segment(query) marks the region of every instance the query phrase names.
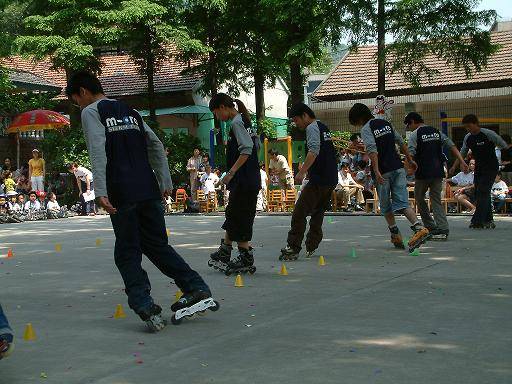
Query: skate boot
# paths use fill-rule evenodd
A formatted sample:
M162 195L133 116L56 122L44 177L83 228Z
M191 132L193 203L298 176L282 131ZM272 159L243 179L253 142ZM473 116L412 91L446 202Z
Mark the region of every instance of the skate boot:
M410 227L414 233L412 237L410 239L408 245L409 249L409 253L411 253L416 249L420 247L423 244L430 238L430 234L429 230L421 225L421 224L418 223Z
M12 334L3 334L1 335L0 336L0 360L10 355L14 349L13 336Z
M151 332L157 332L161 330L165 327L167 323L161 316L162 308L156 304L152 304L150 308L146 310L137 313L143 321L145 321L148 328Z
M212 298L210 293L198 290L189 293L185 293L178 301L171 306L171 310L176 313L171 318L171 322L175 325L180 324L185 317L192 317L195 313L204 314L207 309L213 311L217 311L221 305Z
M255 274L256 268L254 265L253 249L251 246L249 249L239 248L239 255L233 260L228 263L228 266L225 272L226 276L236 273L236 274L241 273L245 273L249 272L251 274Z
M293 248L288 245L286 247L281 249L281 255L279 256L279 260L282 261L294 261L298 259L300 251Z
M484 229L483 224L479 223L477 223L471 222L469 226L470 229Z
M228 245L224 243L224 239L221 239L221 244L217 251L210 255L211 259L208 261L208 265L216 270L220 270L224 272L226 271L231 257L232 245Z
M390 239L395 248L401 249L405 249L405 245L404 244L403 239L399 230L398 227L394 226L396 227L390 228L389 227L391 235L391 239Z
M485 229L495 229L496 227L495 223L493 222L495 221L489 221L491 222L486 222L482 224L482 228Z
M315 250L306 250L305 258L309 259L313 257L315 252Z
M447 230L434 229L430 231L430 240L435 241L445 241L448 239L449 231Z

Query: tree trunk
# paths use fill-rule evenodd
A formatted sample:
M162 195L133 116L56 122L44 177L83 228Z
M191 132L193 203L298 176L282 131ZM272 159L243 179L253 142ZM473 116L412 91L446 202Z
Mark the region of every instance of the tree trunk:
M255 69L254 72L255 97L256 116L257 126L259 130L261 123L265 118L265 98L264 93L265 77L261 70Z
M304 90L303 85L304 81L304 77L302 73L302 68L298 59L299 58L292 58L289 64L290 72L290 101L292 105L297 103L304 102Z
M77 128L81 123L81 114L80 109L73 105L73 101L68 104L68 113L70 117L70 122L71 128ZM65 68L65 72L67 81L69 81L70 78L72 74L72 70L69 68Z
M152 53L150 41L151 37L152 36L148 36L147 40L146 51L146 71L148 94L148 102L150 126L152 129L156 129L158 124L157 121L156 109L155 94L154 78L155 72L153 52Z
M385 25L385 0L378 0L377 24L378 46L378 91L379 95L385 95L385 69L386 65L385 56L385 32L386 34Z

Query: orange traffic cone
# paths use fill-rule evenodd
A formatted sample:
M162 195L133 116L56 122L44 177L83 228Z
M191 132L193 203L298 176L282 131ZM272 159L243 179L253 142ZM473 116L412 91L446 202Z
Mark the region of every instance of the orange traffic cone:
M12 258L14 256L13 252L11 248L9 248L7 254L7 258Z

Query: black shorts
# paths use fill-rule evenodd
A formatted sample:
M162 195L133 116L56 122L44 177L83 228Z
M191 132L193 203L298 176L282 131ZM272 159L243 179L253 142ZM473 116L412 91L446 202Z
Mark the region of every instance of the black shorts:
M227 233L230 240L237 242L246 242L252 240L254 218L256 213L256 208L257 198L259 191L257 190L246 190L239 188L237 188L229 192L229 201L225 213L225 221L222 227Z

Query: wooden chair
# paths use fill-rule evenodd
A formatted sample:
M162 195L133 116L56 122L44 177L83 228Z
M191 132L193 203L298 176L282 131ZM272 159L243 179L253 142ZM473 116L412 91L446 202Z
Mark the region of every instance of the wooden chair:
M211 212L218 211L218 204L217 195L216 191L210 191L208 195L208 211Z
M341 211L345 208L347 208L347 205L343 203L342 199L338 197L338 194L336 190L333 190L331 199L332 211L335 212Z
M501 211L501 213L506 214L508 212L507 208L508 204L512 204L512 198L505 198L505 203Z
M283 191L279 189L275 190L270 190L268 191L267 208L268 212L281 212L283 208Z
M197 197L197 201L199 205L199 212L204 212L208 213L209 203L209 202L203 190L198 190L196 191Z
M186 200L188 197L185 189L179 188L181 189L177 189L176 192L174 204L174 208L179 211L180 207L183 211L185 208L185 204Z
M366 199L365 205L365 209L368 213L372 211L377 214L381 212L380 211L378 195L377 191L375 187L374 186L372 191L374 198L372 199ZM370 209L370 204L372 207L372 209Z
M445 196L442 200L442 204L444 205L445 213L448 213L448 205L453 203L456 204L457 213L458 212L460 212L460 204L456 198L454 196L453 190L450 184L447 181L445 188Z
M297 191L294 189L287 189L286 191L285 189L285 194L283 202L283 210L286 211L293 211L297 197Z

